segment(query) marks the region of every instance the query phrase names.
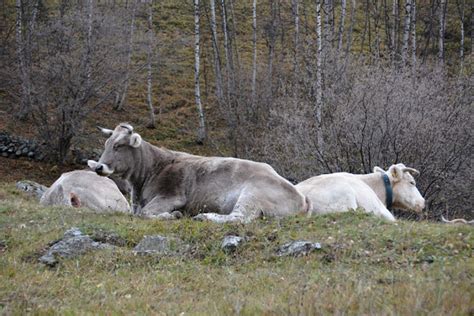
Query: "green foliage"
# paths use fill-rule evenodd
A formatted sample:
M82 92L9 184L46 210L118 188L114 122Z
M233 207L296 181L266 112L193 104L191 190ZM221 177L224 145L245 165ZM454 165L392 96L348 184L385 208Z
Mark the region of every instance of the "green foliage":
M155 313L178 314L182 312L194 314L318 314L337 313L360 314L469 314L473 295L470 278L474 270L472 250L473 241L472 226L451 226L426 222L400 221L392 225L361 212L348 213L308 218L301 216L284 219L265 218L246 225L238 224L221 225L184 219L170 222L147 220L121 214L96 215L91 210L56 207L42 208L35 201L12 194L12 186L5 185L0 188L2 209L0 216L0 311L9 314L21 314L28 312L43 314L88 313ZM112 232L127 242L126 246L110 251L96 251L76 259L64 260L55 268L48 268L38 263L37 258L49 243L61 237L65 230L76 225L92 237L98 232ZM158 234L180 238L191 247L188 253L177 256L162 257L136 256L130 250L145 235ZM304 257L275 257L275 249L281 244L297 238L320 242L323 249ZM219 248L223 237L231 233L244 237L248 240L234 254L226 254Z

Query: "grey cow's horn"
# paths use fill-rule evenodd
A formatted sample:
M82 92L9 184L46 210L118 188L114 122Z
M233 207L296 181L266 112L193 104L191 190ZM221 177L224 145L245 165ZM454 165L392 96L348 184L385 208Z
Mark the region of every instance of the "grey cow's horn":
M111 136L113 132L113 130L105 128L98 126L96 127L106 136Z

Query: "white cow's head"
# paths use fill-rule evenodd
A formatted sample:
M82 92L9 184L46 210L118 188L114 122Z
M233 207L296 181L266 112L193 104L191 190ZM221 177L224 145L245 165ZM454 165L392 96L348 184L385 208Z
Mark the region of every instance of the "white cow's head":
M98 162L91 160L88 161L88 166L98 174L103 176L107 176L113 173L126 178L131 172L135 165L135 161L134 156L141 145L142 139L140 135L133 132L133 127L125 123L120 124L113 130L102 128L100 129L104 135L109 136L105 143L105 148Z
M420 213L424 208L425 204L425 200L417 188L414 176L418 175L419 171L415 169L407 167L403 164L399 163L400 164L393 165L386 171L378 167L374 167L374 172L379 172L387 174L391 183L393 192L393 207L406 210L413 210Z

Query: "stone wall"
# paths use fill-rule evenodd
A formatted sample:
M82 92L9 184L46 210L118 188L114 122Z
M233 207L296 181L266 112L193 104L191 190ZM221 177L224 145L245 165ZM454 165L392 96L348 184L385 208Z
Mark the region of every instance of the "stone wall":
M0 132L0 156L14 159L22 157L26 157L34 160L41 161L45 159L45 156L40 147L36 141L22 138L21 137L13 136L6 132Z

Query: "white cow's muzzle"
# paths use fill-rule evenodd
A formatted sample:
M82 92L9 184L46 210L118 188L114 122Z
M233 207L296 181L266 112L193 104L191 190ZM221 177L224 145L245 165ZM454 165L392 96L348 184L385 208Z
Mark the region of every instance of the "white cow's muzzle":
M99 175L104 176L106 176L110 175L115 171L106 164L100 163L92 160L88 160L88 166Z

